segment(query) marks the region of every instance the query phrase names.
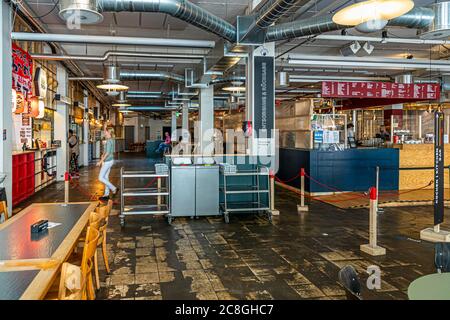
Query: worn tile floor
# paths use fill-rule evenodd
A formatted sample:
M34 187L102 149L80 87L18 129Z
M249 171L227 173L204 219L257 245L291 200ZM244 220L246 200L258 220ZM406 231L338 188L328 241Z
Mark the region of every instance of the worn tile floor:
M231 216L230 224L225 224L221 218L176 219L170 227L164 219L145 216L128 218L125 228L120 227L117 209L110 220L108 231L108 245L111 275L101 271L102 287L96 296L100 299L345 299L344 292L338 282L337 276L340 267L350 263L356 268L363 282L367 279L367 266L378 265L382 273L381 290L372 291L362 288L365 299L407 299L406 291L410 282L422 275L434 272L434 245L419 240L419 231L432 223L432 207L414 207L386 208L379 220L379 243L387 249L387 256L374 258L359 251L359 245L368 242L368 209L343 210L320 202L311 203L309 212L300 215L296 213L297 196L288 191L279 188L276 192L276 206L282 214L270 224L265 217L253 215ZM94 195L100 195L103 187L97 181L98 167L83 168L78 185L72 185L70 201L87 201ZM139 154L124 154L111 172L111 180L118 184L120 165L133 170L147 168L153 163ZM49 187L21 205L22 208L33 202L52 202L64 199L64 183L58 183ZM447 213L443 228L448 230L450 217Z

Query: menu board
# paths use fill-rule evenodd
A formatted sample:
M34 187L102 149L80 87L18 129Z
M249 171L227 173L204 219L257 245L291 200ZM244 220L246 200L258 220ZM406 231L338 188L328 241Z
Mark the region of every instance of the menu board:
M406 84L386 82L350 82L322 81L322 97L329 98L355 98L400 99L434 100L440 99L440 88L439 84L430 83L418 84Z

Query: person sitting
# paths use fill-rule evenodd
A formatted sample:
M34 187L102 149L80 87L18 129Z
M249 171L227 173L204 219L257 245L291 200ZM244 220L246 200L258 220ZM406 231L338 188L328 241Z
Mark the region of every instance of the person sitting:
M155 151L157 153L165 152L166 150L170 148L171 142L171 138L169 133L167 132L165 132L165 141L161 143Z

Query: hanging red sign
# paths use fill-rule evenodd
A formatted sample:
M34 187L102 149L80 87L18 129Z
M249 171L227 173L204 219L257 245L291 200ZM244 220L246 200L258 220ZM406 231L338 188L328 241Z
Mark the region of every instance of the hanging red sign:
M324 81L322 83L322 97L329 98L362 98L385 99L406 99L429 100L436 100L440 98L440 85L432 83L416 84L406 84L386 82L346 82Z
M12 68L12 89L16 89L16 92L21 92L23 95L25 100L28 100L32 94L33 79L32 78L33 68L33 64L32 57L25 51L14 43L12 45L12 59L13 63Z

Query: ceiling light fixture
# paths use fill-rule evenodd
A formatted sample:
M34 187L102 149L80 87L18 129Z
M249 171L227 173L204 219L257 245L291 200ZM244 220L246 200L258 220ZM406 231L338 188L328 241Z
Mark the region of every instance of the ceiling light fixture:
M338 11L333 17L333 22L340 25L349 26L355 26L372 21L377 22L375 21L385 20L387 21L398 17L408 12L414 8L414 1L410 0L368 0L348 6Z
M111 105L114 107L127 107L132 105L127 102L126 96L124 91L121 91L119 94L119 96L118 100L114 103Z
M117 95L116 91L124 91L129 89L129 87L120 83L120 69L117 65L111 64L107 65L105 65L103 71L103 83L99 85L97 85L97 88L104 90L111 91L113 92L107 92L109 96L110 95Z

